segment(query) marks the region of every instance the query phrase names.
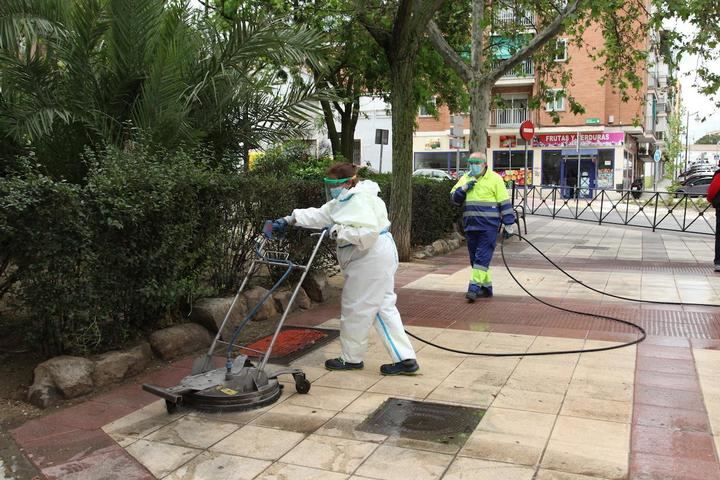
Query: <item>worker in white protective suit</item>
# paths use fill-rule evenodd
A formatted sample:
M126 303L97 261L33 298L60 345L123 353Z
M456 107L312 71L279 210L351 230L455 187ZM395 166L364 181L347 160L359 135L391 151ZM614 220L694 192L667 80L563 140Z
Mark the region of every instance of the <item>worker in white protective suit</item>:
M396 304L396 295L394 291L394 276L398 266L398 256L394 241L388 229L390 224L385 203L378 197L379 187L374 181L357 179L354 165L347 163L333 165L328 171L325 185L329 201L319 208L295 209L291 215L274 221L272 230L282 232L288 224L308 228L328 228L330 237L337 241L337 257L345 279L342 295L341 326L340 330L341 356L324 362L328 370L346 370L363 369L371 324L375 327L394 363L382 365L380 370L382 375L413 374L419 370L415 352L405 331Z

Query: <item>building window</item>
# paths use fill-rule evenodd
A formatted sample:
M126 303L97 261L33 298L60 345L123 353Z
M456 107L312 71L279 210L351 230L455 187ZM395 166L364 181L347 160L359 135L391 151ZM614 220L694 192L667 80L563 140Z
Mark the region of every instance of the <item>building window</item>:
M546 111L565 111L565 93L563 89L552 89L551 93L554 99L546 104Z
M556 51L554 60L558 62L564 62L568 60L567 39L556 39Z
M420 105L419 110L419 117L431 117L435 115L431 112L435 110L437 100L433 97L427 102Z

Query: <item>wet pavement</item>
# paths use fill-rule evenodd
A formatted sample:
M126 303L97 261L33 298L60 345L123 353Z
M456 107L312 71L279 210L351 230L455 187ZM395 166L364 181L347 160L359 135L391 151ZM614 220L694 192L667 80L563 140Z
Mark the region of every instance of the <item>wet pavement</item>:
M184 360L89 401L25 424L11 434L47 478L92 479L433 479L589 480L594 479L720 479L718 456L720 412L720 312L714 307L637 304L589 293L538 257L527 245L514 240L504 246L512 271L535 295L565 308L618 317L640 323L650 336L640 345L610 351L534 357L478 357L443 351L414 340L421 369L418 376L382 377L377 370L389 358L373 331L363 371L327 372L321 362L340 353L337 339L291 363L304 369L313 387L306 396L296 393L290 376L278 403L248 412L213 414L184 410L168 416L163 402L139 389L142 382L171 386L188 373L192 359ZM470 305L462 299L470 269L463 249L442 257L402 265L397 277L398 304L408 331L433 342L461 350L490 353L580 350L613 345L638 338L634 329L605 320L554 310L527 297L504 269L498 251L493 262L495 298ZM650 300L720 303L720 276L712 273L713 237L668 233L528 217L528 238L577 278L601 290ZM475 428L455 436L428 424L427 436L363 427L390 397L402 403L424 402L484 411ZM288 324L338 327L339 306L332 304L291 315ZM384 424L399 423L403 409Z

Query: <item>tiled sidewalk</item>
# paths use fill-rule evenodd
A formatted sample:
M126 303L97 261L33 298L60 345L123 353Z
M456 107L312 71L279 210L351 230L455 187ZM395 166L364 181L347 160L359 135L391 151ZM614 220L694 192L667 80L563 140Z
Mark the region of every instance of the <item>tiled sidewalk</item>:
M205 414L186 410L168 416L161 401L139 389L143 381L171 386L189 372L190 358L83 404L31 422L14 431L13 435L49 479L130 479L143 478L196 479L507 479L511 480L670 479L720 479L717 447L720 433L720 315L716 308L633 304L582 292L524 245L514 241L506 245L506 255L516 275L537 295L563 307L616 316L640 323L651 335L641 345L605 352L539 357L472 357L442 351L415 341L422 374L411 377L381 377L377 368L389 358L374 337L362 372L327 372L319 366L340 351L336 341L297 360L313 383L309 395L299 395L289 383L278 403L259 410L229 414ZM632 328L552 309L529 299L511 280L497 255L493 262L496 298L470 305L462 298L468 273L465 253L460 250L444 257L403 265L397 275L398 305L410 332L452 348L488 352L519 352L585 348L638 338ZM720 283L711 270L712 237L669 234L531 217L528 223L531 240L583 282L624 295L655 299L720 303ZM361 432L355 428L389 396L488 409L484 417L462 446L455 446ZM288 324L337 326L338 305L327 305L292 316Z

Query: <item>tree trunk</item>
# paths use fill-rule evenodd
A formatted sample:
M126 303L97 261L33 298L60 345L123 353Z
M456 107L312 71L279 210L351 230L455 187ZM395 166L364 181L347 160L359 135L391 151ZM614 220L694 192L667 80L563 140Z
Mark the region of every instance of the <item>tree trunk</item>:
M392 141L393 163L392 188L389 209L392 233L398 249L400 261L409 261L411 254L412 182L413 153L412 146L414 125L417 108L413 90L413 72L416 59L406 55L404 58L396 58L391 65L391 78L393 89L391 94L392 116Z
M341 152L346 162L353 163L354 139L354 129L352 123L352 119L353 103L345 103L341 116Z
M329 139L330 139L333 157L337 157L341 153L340 146L340 138L335 125L335 120L330 102L326 100L322 100L321 103Z
M487 148L487 130L491 113L490 109L492 90L492 84L479 81L478 79L473 79L470 83L470 96L471 100L470 111L471 122L470 135L470 152L480 152L485 153Z

